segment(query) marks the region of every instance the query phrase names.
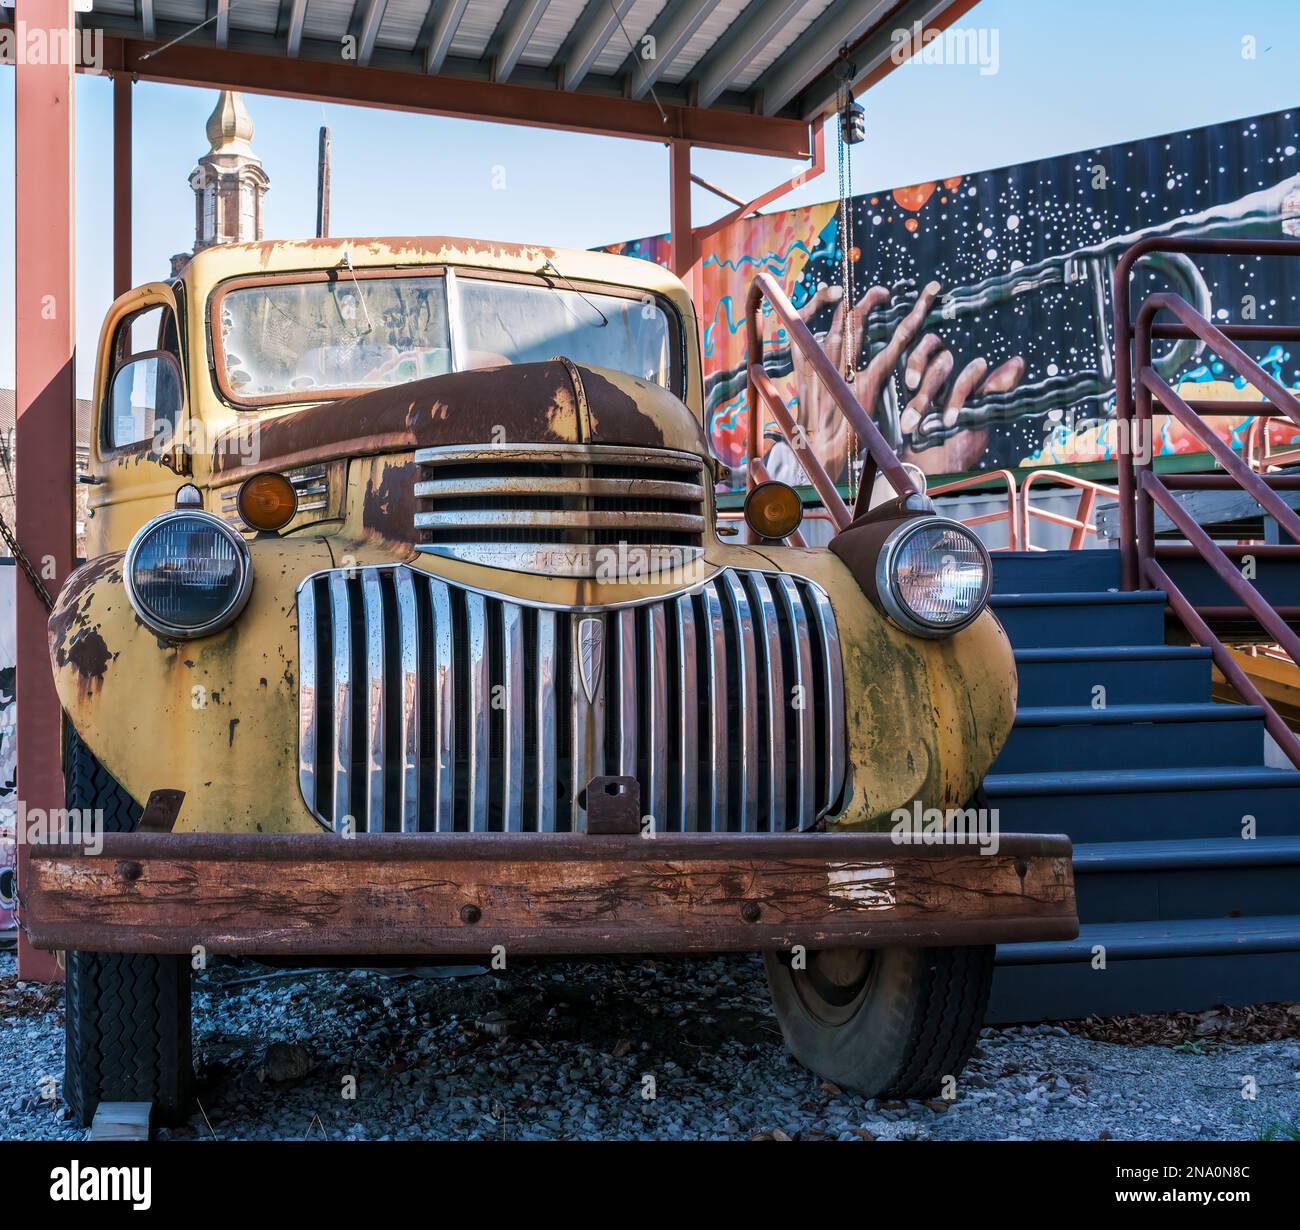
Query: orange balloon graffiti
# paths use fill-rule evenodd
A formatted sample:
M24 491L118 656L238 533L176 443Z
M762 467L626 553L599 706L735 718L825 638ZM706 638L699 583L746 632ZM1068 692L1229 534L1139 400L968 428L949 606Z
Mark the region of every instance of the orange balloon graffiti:
M926 203L933 194L937 186L935 182L913 185L893 190L892 195L896 202L903 208L913 212L919 211Z

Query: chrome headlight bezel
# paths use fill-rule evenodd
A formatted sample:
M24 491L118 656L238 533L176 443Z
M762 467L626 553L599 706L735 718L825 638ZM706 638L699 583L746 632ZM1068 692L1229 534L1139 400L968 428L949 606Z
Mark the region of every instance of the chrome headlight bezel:
M168 511L153 518L138 530L128 546L124 560L123 579L132 608L144 624L154 632L169 639L194 640L220 631L232 624L243 611L250 597L253 581L253 571L251 553L243 537L221 518L197 508L183 507ZM185 626L173 624L158 617L142 599L136 588L135 567L140 550L154 532L166 524L178 520L199 521L208 524L233 547L240 569L240 577L234 596L221 613L200 625Z
M992 563L988 550L980 539L966 526L950 518L932 515L908 519L896 527L882 544L876 567L876 587L879 598L887 616L896 626L913 635L933 639L950 636L971 625L987 607L992 579ZM918 532L937 528L957 533L971 542L982 559L984 570L984 582L978 599L967 614L958 622L940 625L926 620L914 612L898 594L895 580L894 567L902 547Z

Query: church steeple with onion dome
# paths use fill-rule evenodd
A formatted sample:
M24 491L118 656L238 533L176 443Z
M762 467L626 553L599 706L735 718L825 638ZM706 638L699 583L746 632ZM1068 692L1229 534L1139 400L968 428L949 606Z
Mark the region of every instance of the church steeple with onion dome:
M190 185L195 195L195 253L216 244L256 241L263 237L263 200L270 181L251 145L254 128L241 93L223 89L206 124L209 151L200 158L190 177ZM192 254L187 253L172 258L173 274L177 274Z

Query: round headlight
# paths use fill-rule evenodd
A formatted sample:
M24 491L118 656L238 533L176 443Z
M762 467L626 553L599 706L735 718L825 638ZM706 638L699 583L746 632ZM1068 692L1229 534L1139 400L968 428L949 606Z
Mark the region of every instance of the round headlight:
M975 534L959 523L942 517L909 519L892 532L883 544L877 566L877 589L887 614L898 626L915 635L934 637L954 633L972 622L986 606L991 581L991 563L987 550Z
M248 600L253 578L250 553L241 536L216 516L200 511L180 509L159 515L141 528L129 545L125 561L125 582L132 607L147 626L166 637L193 638L207 635L228 626L240 614Z

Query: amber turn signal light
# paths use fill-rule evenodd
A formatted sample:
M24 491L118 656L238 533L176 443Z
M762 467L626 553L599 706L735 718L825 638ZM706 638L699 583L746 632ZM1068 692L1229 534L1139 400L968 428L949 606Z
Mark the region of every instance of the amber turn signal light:
M769 480L754 487L747 495L744 506L744 518L750 529L760 538L773 539L784 539L797 529L802 519L802 504L796 491L787 484L779 481Z
M297 494L288 479L277 473L266 473L247 479L240 487L237 498L237 509L242 520L250 528L261 531L278 531L292 519L297 509Z

